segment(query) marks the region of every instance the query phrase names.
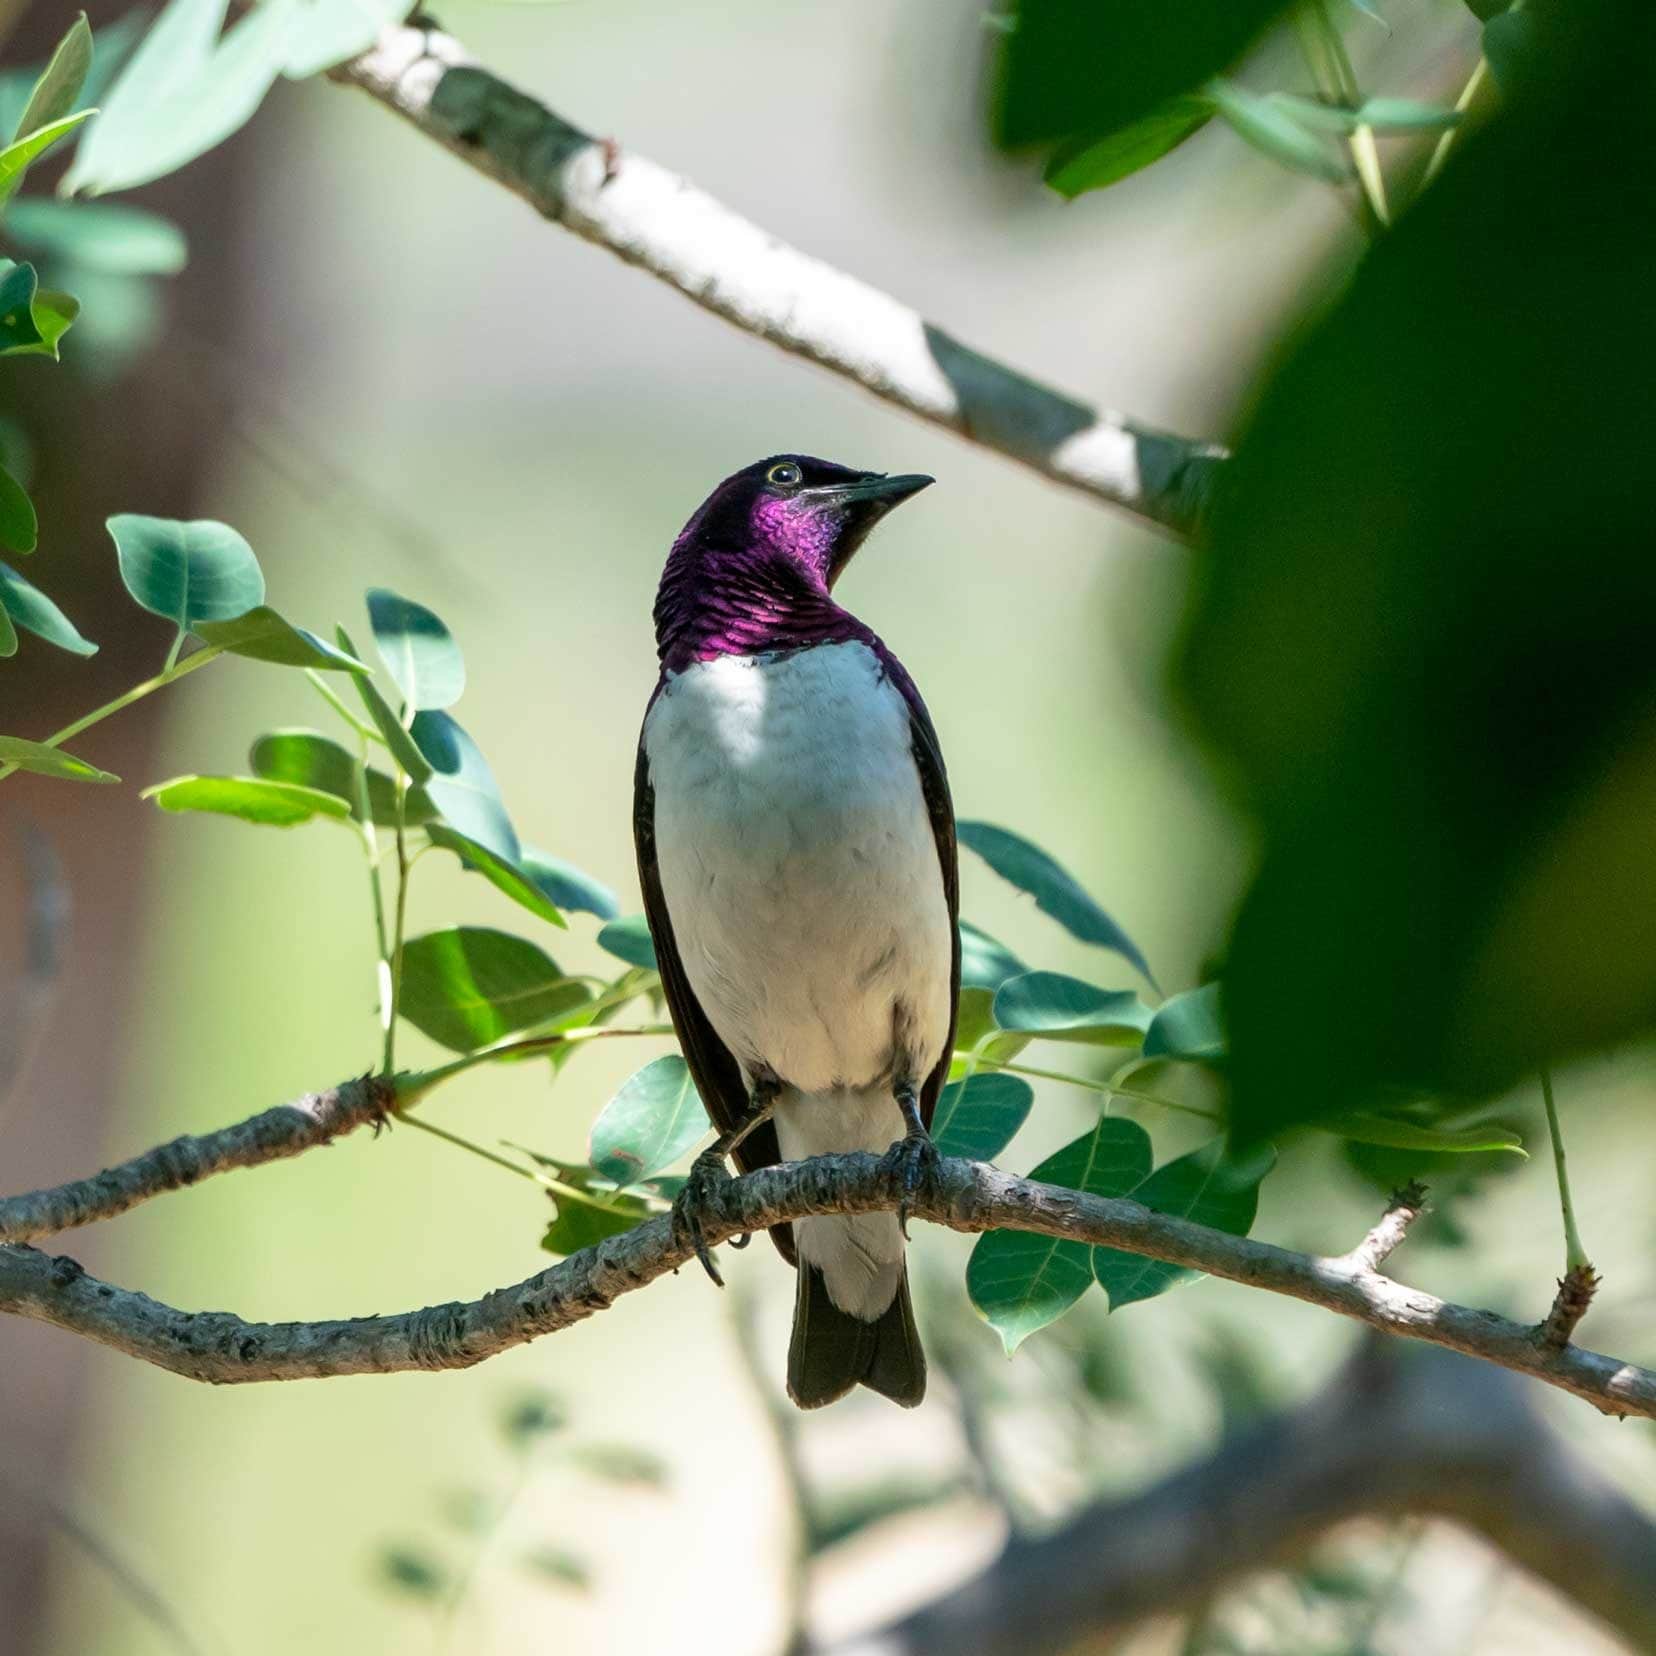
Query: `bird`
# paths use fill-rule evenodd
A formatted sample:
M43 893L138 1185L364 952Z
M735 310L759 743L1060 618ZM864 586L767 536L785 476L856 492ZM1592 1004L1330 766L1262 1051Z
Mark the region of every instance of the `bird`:
M822 1407L861 1385L911 1408L925 1396L926 1362L914 1319L905 1260L908 1204L938 1157L928 1129L952 1057L960 972L957 836L947 776L933 721L911 677L879 637L835 600L836 583L878 522L935 480L922 474L886 475L787 452L755 462L720 482L673 541L653 608L660 673L643 720L635 773L634 826L640 880L665 1000L692 1078L719 1135L697 1158L673 1205L674 1234L722 1285L698 1216L735 1161L743 1171L832 1152L883 1150L901 1197L897 1212L808 1217L771 1228L772 1241L798 1270L787 1391L800 1408Z

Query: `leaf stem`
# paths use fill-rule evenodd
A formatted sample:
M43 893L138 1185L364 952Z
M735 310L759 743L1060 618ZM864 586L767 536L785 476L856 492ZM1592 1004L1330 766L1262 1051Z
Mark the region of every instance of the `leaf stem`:
M1325 64L1319 65L1303 30L1300 38L1309 65L1321 91L1332 94L1346 107L1354 112L1362 107L1362 93L1341 33L1329 11L1328 0L1311 0L1309 11L1310 23L1326 55ZM1389 204L1373 128L1359 124L1348 137L1347 142L1365 200L1375 225L1384 230L1390 224Z
M520 1177L549 1189L558 1188L557 1183L538 1172L500 1155L477 1142L438 1126L415 1115L399 1110L397 1118L401 1123L409 1125L509 1171Z
M376 983L379 1019L383 1037L390 1029L394 1017L391 992L392 968L379 866L379 850L367 780L367 742L362 738L353 772L356 806L370 889L376 941Z
M989 1068L1031 1078L1044 1079L1064 1083L1105 1096L1148 1104L1218 1122L1223 1119L1217 1112L1088 1078L1017 1063L999 1061L985 1055L977 1061Z
M333 710L365 741L377 742L382 746L386 745L383 737L379 731L360 718L348 707L317 670L306 668L305 675L312 685Z
M161 672L71 723L45 739L44 746L58 747L115 713L186 676L223 653L221 647L208 645L175 664L170 664ZM14 763L0 764L0 781L20 768Z
M1591 1269L1590 1261L1579 1235L1567 1174L1566 1155L1554 1098L1550 1071L1544 1067L1539 1074L1553 1152L1558 1190L1565 1234L1567 1271L1574 1272L1584 1268Z
M1444 131L1434 148L1422 178L1421 189L1429 186L1439 174L1447 160L1450 149L1460 128L1458 124ZM1481 55L1454 106L1456 112L1465 115L1484 85L1488 72L1488 60Z
M466 1054L448 1063L429 1070L410 1072L395 1079L400 1104L406 1108L443 1083L475 1067L504 1058L528 1056L564 1045L617 1037L656 1037L673 1034L672 1025L643 1026L590 1026L507 1041Z
M410 862L407 851L406 826L406 794L408 779L400 764L397 769L395 788L395 842L397 873L396 903L391 946L389 1000L385 1031L382 1072L386 1076L393 1075L396 1025L400 1005Z

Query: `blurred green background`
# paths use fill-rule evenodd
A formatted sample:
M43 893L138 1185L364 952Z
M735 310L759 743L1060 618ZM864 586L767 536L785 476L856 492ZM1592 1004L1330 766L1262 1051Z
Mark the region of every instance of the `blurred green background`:
M440 610L467 649L466 722L488 753L524 835L599 875L636 909L629 804L637 724L656 673L649 611L662 558L683 520L722 475L779 448L937 476L940 485L879 533L840 592L900 652L932 704L961 813L1013 826L1059 855L1146 949L1165 988L1194 984L1248 866L1250 846L1159 704L1162 662L1189 553L809 370L550 226L349 91L287 85L231 148L229 216L193 170L172 182L167 205L240 295L218 315L170 313L164 344L130 371L213 439L187 513L234 522L256 546L284 610L317 630L360 625L363 588L385 583ZM768 1249L730 1258L726 1296L689 1271L572 1330L469 1372L213 1390L89 1349L69 1462L43 1474L213 1652L286 1652L774 1650L785 1622L795 1514L772 1422L793 1282ZM679 170L781 237L904 298L971 343L1085 396L1173 430L1218 435L1309 284L1353 254L1355 231L1336 201L1212 131L1122 188L1067 205L985 145L983 14L957 1L473 4L441 14L478 56L576 121ZM129 998L102 1154L113 1157L364 1071L376 1060L371 923L355 848L323 828L259 835L205 817L158 820L112 809L98 852L140 884L137 939L113 967ZM470 1297L538 1270L545 1204L534 1188L407 1129L205 1184L98 1230L88 1266L170 1302L266 1319L329 1317ZM977 1344L1002 1454L1035 1525L1100 1490L1128 1491L1209 1446L1235 1408L1308 1393L1354 1337L1324 1314L1215 1282L1033 1340L1012 1366L964 1309L965 1239L920 1229L921 1322ZM1643 1109L1650 1064L1639 1054L1566 1082L1605 1100L1571 1140L1590 1246L1616 1292L1588 1328L1599 1347L1653 1360L1647 1164L1618 1146L1616 1103ZM1396 1648L1501 1652L1614 1648L1472 1543L1435 1535L1409 1555ZM1005 1533L997 1504L969 1488L831 1553L813 1588L822 1632L866 1626L970 1573ZM1531 1160L1457 1210L1475 1245L1410 1244L1406 1272L1433 1292L1538 1316L1560 1254L1549 1168ZM574 1157L613 1086L662 1044L585 1052L552 1087L541 1064L481 1073L441 1096L433 1120ZM185 771L237 770L261 729L328 719L297 678L235 661L168 696L140 784ZM912 1418L861 1398L805 1423L797 1449L825 1486L950 1480L965 1454L954 1389L942 1384ZM60 1538L50 1551L49 1612L30 1656L177 1649L78 1540ZM1338 1253L1366 1228L1379 1197L1315 1138L1266 1186L1256 1235ZM1098 973L1098 963L970 858L962 910L1035 964ZM1371 46L1451 83L1465 69L1460 7L1415 0ZM1546 1412L1630 1489L1654 1487L1656 1434L1548 1396ZM512 924L492 890L431 858L415 880L411 925ZM522 1469L501 1421L540 1393L568 1411L481 1552L463 1514L512 1492ZM1089 1119L1086 1095L1046 1086L1006 1165L1029 1168ZM1083 1433L1034 1405L1085 1349L1109 1370ZM665 1483L615 1483L572 1465L563 1444L625 1444L661 1459ZM391 1549L471 1575L449 1621L387 1569ZM533 934L566 968L602 970L587 916ZM585 1587L520 1564L537 1547L580 1560ZM26 1137L52 1103L44 1088L14 1104L7 1130ZM61 1005L53 1042L71 1045L96 1005ZM757 1320L758 1385L737 1336L741 1307ZM1167 1120L1146 1118L1162 1153L1185 1142ZM1395 1536L1354 1541L1389 1567ZM161 510L131 479L125 509ZM26 1425L10 1460L31 1478ZM406 1060L438 1052L407 1030ZM116 580L89 549L89 584Z

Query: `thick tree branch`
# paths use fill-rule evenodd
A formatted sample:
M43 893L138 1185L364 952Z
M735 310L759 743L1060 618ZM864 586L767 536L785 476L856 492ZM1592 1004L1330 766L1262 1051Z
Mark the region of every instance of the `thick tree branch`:
M396 1096L390 1084L371 1076L264 1111L232 1126L202 1135L185 1135L85 1179L0 1200L0 1242L24 1242L118 1215L152 1197L193 1184L209 1175L292 1156L368 1124L380 1125L394 1106Z
M975 351L890 296L781 242L670 171L585 133L473 62L458 41L433 27L392 26L369 52L331 72L335 79L358 86L474 167L520 196L542 215L648 272L735 326L842 375L890 403L1032 467L1046 476L1183 535L1193 533L1224 450L1138 425L1118 414L1097 411Z
M665 1215L597 1244L518 1284L467 1303L452 1303L401 1314L313 1323L251 1324L225 1312L186 1313L88 1277L75 1262L17 1246L0 1246L0 1309L58 1325L193 1379L232 1382L464 1367L583 1320L687 1261ZM1441 1345L1534 1377L1587 1400L1606 1413L1656 1418L1656 1373L1571 1345L1549 1352L1531 1329L1490 1312L1444 1302L1345 1259L1316 1258L1161 1215L1131 1201L1106 1199L1005 1174L985 1164L945 1158L911 1205L911 1214L967 1233L1002 1227L1116 1247L1316 1304L1384 1332ZM705 1230L710 1244L811 1214L890 1211L898 1195L881 1157L861 1152L768 1168L727 1183L709 1209Z
M851 1644L839 1656L1036 1656L1090 1647L1150 1616L1190 1609L1241 1576L1294 1561L1331 1528L1355 1516L1417 1513L1451 1519L1480 1534L1526 1569L1620 1632L1635 1650L1656 1649L1656 1526L1650 1516L1579 1456L1539 1417L1516 1379L1441 1352L1408 1359L1369 1340L1316 1398L1227 1439L1214 1454L1137 1495L1096 1505L1051 1536L1015 1540L983 1574L889 1629Z

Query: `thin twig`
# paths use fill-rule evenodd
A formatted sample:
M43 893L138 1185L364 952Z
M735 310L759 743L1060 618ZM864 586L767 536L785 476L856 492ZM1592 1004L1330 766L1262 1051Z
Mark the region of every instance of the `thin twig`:
M1393 1194L1380 1220L1344 1260L1358 1270L1377 1271L1404 1240L1410 1227L1425 1209L1427 1188L1418 1182L1411 1182Z

